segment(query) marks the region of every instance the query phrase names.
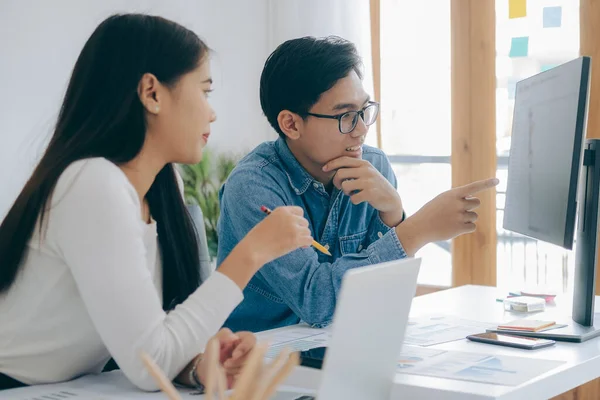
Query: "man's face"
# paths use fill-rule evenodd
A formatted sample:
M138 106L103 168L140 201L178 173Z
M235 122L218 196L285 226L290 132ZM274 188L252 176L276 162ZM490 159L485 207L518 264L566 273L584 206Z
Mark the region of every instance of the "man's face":
M299 135L297 139L287 140L290 146L301 163L308 170L321 167L331 160L344 156L362 158L362 145L368 132L368 128L359 116L355 127L350 133L344 134L340 132L338 120L317 117L308 115L297 127ZM341 79L329 90L323 93L318 101L309 111L310 113L326 115L339 115L349 111L359 111L366 106L370 98L363 88L362 81L355 72L351 71L346 77ZM313 165L304 165L307 162Z

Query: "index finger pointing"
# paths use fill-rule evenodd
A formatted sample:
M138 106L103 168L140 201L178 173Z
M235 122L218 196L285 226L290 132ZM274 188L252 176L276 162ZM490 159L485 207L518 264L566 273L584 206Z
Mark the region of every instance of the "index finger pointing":
M476 181L464 186L456 188L456 190L460 197L463 198L467 197L492 188L498 185L499 181L496 177L484 180Z

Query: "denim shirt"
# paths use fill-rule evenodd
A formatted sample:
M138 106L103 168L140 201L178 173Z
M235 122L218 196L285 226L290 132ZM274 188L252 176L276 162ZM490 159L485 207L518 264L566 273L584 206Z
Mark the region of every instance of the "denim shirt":
M322 183L317 181L299 164L283 139L261 144L239 162L219 192L221 212L218 224L219 243L218 250L218 266L225 259L242 238L266 216L259 209L263 205L273 209L282 206L298 206L303 208L314 239L326 247L333 256L328 256L312 248L298 249L265 265L251 280L244 291L244 300L233 312L224 325L234 331L247 330L255 332L304 322L314 327L324 327L332 322L336 301L344 273L349 269L404 258L406 254L394 230L386 225L379 217L379 212L365 202L357 205L352 204L349 197L335 188L329 194ZM386 155L379 149L363 146L363 159L369 161L396 188L396 179Z

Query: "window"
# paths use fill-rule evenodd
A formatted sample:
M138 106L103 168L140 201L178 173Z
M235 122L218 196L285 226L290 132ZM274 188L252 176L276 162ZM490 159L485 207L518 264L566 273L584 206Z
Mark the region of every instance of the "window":
M450 89L451 85L450 0L435 0L410 2L399 0L381 0L381 114L380 118L383 150L388 154L398 180L398 188L403 200L404 207L408 214L414 213L427 202L451 187L451 102ZM423 258L419 283L440 286L450 286L452 273L450 242L428 244L416 255Z

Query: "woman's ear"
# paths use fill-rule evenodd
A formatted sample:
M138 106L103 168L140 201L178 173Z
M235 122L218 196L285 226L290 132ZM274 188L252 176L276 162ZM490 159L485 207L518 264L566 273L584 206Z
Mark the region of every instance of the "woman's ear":
M157 115L160 111L160 97L158 91L160 84L156 76L150 73L145 73L142 77L139 82L137 91L141 102L148 113Z

